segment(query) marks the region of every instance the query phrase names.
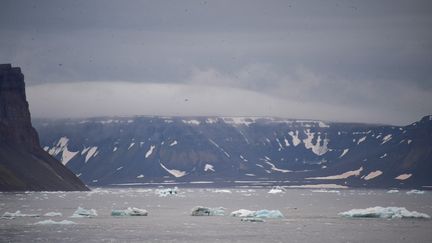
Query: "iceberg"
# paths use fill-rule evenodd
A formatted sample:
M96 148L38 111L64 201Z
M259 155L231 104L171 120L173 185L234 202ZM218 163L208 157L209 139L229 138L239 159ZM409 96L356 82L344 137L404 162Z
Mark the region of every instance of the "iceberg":
M409 195L414 194L423 194L426 192L419 190L411 190L409 191L408 191L405 193Z
M178 192L178 188L177 187L171 188L158 189L154 192L161 197L165 197L169 195L176 195Z
M128 207L127 209L123 210L112 210L111 215L112 216L148 216L148 211L146 210L133 207Z
M222 207L214 208L210 208L201 206L197 206L193 208L191 214L193 216L224 216L225 212L225 209Z
M76 224L75 222L67 220L57 221L56 221L49 219L50 220L46 220L40 221L35 223L35 225L67 225Z
M268 193L272 194L283 193L286 191L283 187L279 186L276 186L272 188Z
M71 217L72 218L89 218L97 216L97 213L95 209L90 209L90 210L82 208L83 207L78 207L78 208L73 214Z
M60 216L61 218L62 214L63 213L55 212L49 212L45 214L44 215L44 216L49 217L53 217Z
M20 212L22 211L18 210L15 213L5 212L2 216L1 218L6 219L13 219L17 217L40 217L40 215L36 214L24 214Z
M354 209L344 212L339 213L340 216L354 218L358 217L369 218L390 218L392 219L397 218L401 219L402 218L421 218L428 219L431 217L426 214L413 211L409 211L403 207L382 207L378 206L376 207L372 207L364 209Z
M270 218L274 219L279 218L284 218L284 215L278 210L269 210L265 209L256 211L254 211L243 209L239 209L241 210L233 211L230 215L234 217L251 218Z

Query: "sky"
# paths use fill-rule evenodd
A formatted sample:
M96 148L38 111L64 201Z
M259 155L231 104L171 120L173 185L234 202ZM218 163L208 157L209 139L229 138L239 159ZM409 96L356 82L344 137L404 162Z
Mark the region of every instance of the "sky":
M0 63L11 63L22 68L25 78L30 109L33 117L58 118L143 115L214 116L270 116L331 121L379 123L405 125L432 113L432 1L379 0L373 1L307 1L241 1L208 0L202 1L169 1L59 0L45 1L1 0L0 17Z

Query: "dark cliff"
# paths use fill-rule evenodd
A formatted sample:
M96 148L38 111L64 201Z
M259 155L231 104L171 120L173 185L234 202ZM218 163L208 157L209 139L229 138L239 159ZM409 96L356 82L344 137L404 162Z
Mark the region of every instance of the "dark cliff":
M13 67L9 64L0 64L0 190L4 191L21 190L63 190L67 191L76 190L89 190L86 186L71 172L59 162L40 148L39 139L36 130L32 127L30 114L27 101L26 101L24 77L19 67Z

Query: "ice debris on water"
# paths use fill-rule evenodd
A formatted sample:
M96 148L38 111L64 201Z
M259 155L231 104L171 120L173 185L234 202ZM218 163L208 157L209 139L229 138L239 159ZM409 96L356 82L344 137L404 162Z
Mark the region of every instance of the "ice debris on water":
M419 190L414 190L416 189L408 191L405 193L409 195L414 194L423 194L426 192Z
M171 188L158 189L154 192L161 197L165 197L171 195L177 195L178 193L178 188L177 187Z
M44 216L49 217L53 217L60 216L61 218L62 214L63 213L57 212L49 212L45 214L44 215Z
M284 218L284 215L278 210L269 210L265 209L256 211L253 211L245 209L241 209L236 211L231 212L231 216L235 217L254 218L270 218L274 219L279 218Z
M14 213L6 212L5 212L1 218L4 219L13 219L17 217L40 217L40 215L36 214L24 214L20 212L22 211L18 210Z
M72 218L89 218L97 216L97 213L95 209L85 209L81 207L78 207L78 208L73 214L71 217Z
M225 208L222 207L212 208L200 206L197 206L193 208L191 214L193 216L224 216L225 212Z
M358 217L371 218L392 218L390 219L397 218L421 218L428 219L431 217L426 214L413 211L409 211L403 207L382 207L378 206L376 207L372 207L364 209L354 209L344 212L339 213L341 216L354 218Z
M212 191L215 193L233 193L229 190L225 189L217 189Z
M398 193L399 191L400 190L392 189L390 190L389 190L386 192L390 194L394 193Z
M287 190L286 189L280 186L276 186L272 188L268 193L272 194L283 193Z
M76 224L75 222L67 220L57 221L56 221L49 219L50 220L45 220L36 222L35 225L67 225Z
M133 207L128 207L127 209L123 210L112 210L111 215L112 216L148 216L148 211L144 209L141 209Z
M248 217L246 218L242 218L241 221L246 222L265 222L263 219L259 218L252 217Z

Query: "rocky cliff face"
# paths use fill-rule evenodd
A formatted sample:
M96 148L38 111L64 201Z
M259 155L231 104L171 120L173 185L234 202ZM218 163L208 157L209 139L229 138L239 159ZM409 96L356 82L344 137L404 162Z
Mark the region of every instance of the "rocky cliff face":
M30 114L27 101L26 101L24 77L19 67L13 67L9 64L1 64L0 67L0 190L88 190L85 186L77 177L61 164L40 148L39 139L36 130L32 127Z

